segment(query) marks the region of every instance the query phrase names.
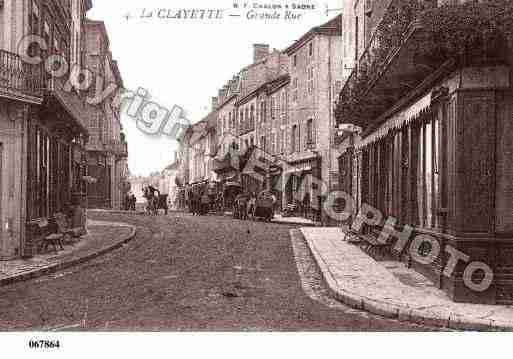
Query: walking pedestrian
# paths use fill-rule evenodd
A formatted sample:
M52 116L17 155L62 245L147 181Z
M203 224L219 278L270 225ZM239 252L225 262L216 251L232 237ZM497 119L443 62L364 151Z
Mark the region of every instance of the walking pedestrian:
M310 207L310 193L308 192L304 195L302 206L303 212L303 216L304 218L308 218L308 215Z
M275 194L271 192L272 204L272 218L276 217L275 216L275 214L277 203L277 198Z
M207 191L205 190L202 196L201 197L201 214L204 215L208 214L209 210L210 197L209 196Z

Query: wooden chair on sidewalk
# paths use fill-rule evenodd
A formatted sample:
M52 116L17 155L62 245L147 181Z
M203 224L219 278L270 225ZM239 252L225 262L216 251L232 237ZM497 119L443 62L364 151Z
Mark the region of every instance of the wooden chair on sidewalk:
M57 234L62 235L62 240L72 245L75 244L73 240L80 237L83 230L82 228L71 228L68 224L67 216L62 213L58 213L54 215L55 222L57 226Z
M57 246L58 244L61 250L64 249L62 241L64 236L59 233L52 233L51 227L52 227L48 219L46 218L41 218L34 222L37 227L38 227L39 231L39 237L36 241L39 243L38 247L39 251L43 250L45 252L47 251L49 246L52 245L54 249L55 253L58 253Z

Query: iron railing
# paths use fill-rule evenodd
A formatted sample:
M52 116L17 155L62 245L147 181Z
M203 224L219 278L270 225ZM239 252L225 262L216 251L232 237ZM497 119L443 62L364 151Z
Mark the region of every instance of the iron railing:
M35 65L27 63L22 60L21 56L4 50L0 50L0 88L1 88L16 95L23 95L40 98L43 96L43 92L42 69L41 65Z
M421 0L393 0L387 8L381 21L376 28L368 42L364 51L357 62L350 76L346 82L341 92L341 98L355 95L357 88L361 92L365 93L372 85L386 67L391 58L402 45L409 32L415 27L417 16L420 12L428 8L436 6L436 2L428 2Z
M105 147L106 151L110 152L119 157L127 157L128 155L128 146L126 142L114 140L112 141L108 141L108 142L104 144L104 149Z
M253 120L249 120L251 121L246 121L242 123L243 124L239 126L239 132L238 130L239 135L243 135L247 133L251 132L255 130L255 121Z

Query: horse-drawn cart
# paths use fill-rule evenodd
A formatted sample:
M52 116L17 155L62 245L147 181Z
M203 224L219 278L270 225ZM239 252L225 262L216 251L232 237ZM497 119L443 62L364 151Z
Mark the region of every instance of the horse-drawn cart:
M236 196L233 206L233 218L237 219L246 220L248 219L248 204L250 199L250 195L245 193Z
M160 194L159 196L158 194L157 207L157 213L159 209L163 209L165 213L165 215L167 215L169 210L168 201L168 194Z
M257 197L255 203L252 215L253 218L256 219L260 218L266 221L272 221L274 214L274 208L275 202L273 197L271 193L267 192L261 192Z

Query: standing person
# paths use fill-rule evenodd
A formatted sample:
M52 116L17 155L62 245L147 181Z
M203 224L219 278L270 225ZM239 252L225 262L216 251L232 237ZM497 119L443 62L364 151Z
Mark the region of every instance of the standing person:
M271 191L272 205L272 218L274 218L277 204L277 199L276 195L272 192Z
M217 209L218 212L224 212L224 198L223 191L219 191L217 197L216 201Z
M131 194L130 203L130 209L135 212L136 210L136 204L137 200L135 194L133 193Z
M191 194L191 200L192 214L194 215L198 215L198 194L193 190Z
M150 209L150 214L154 214L154 215L158 214L158 199L160 195L160 191L151 185L150 184L147 188L148 201L149 211Z
M249 215L250 213L251 217L254 217L255 213L255 210L257 199L256 191L255 193L254 191L250 193L250 196L248 204L248 208L247 210Z
M186 187L185 198L185 204L188 208L189 209L189 213L192 213L192 195L191 190L189 186Z
M190 212L193 215L195 215L195 210L194 195L194 191L193 193L192 189L189 189L188 201Z
M308 218L308 214L310 207L310 194L311 193L307 192L304 197L303 200L303 204L302 202L303 208L303 216L304 218Z
M201 214L203 215L207 215L209 211L210 196L209 195L207 190L206 189L201 197Z
M142 194L144 199L146 199L146 205L144 209L145 214L148 214L149 208L148 198L149 194L147 186L144 186L142 190Z

